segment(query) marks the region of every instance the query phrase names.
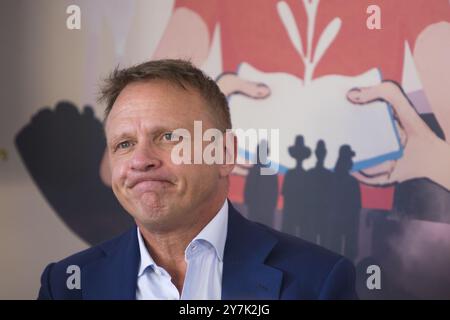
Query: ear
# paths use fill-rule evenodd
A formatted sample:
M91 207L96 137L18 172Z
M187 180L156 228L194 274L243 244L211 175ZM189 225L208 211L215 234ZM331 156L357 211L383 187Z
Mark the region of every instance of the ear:
M108 147L106 147L104 153L100 166L100 175L101 179L105 185L111 187L112 183L112 176L110 164L110 160L109 156Z
M223 146L224 158L224 163L220 165L220 177L226 177L230 175L235 166L237 157L237 138L231 130L227 130L225 134L225 142Z

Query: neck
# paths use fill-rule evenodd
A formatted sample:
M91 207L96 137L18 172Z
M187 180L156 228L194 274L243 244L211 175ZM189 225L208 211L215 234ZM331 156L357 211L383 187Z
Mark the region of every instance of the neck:
M156 264L164 268L172 276L172 281L176 286L180 293L183 286L187 265L185 259L185 250L189 244L200 232L216 215L225 201L226 196L216 197L215 201L210 202L192 210L196 212L202 212L198 216L194 223L190 223L175 230L164 232L155 232L150 230L143 225L136 221L145 242L147 249L152 257ZM188 211L186 214L190 214Z
M181 294L185 276L187 265L184 256L184 252L190 237L188 233L178 234L173 233L163 234L155 234L150 232L144 227L139 226L140 231L144 240L146 247L156 264L166 270L171 276L173 283Z

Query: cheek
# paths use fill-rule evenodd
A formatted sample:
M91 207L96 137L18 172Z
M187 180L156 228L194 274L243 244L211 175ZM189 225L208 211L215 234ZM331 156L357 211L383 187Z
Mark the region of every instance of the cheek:
M187 171L186 177L187 183L191 192L195 193L200 192L206 192L208 193L216 188L218 181L219 174L218 167L214 165L192 165L188 172Z
M126 164L122 162L112 162L111 165L112 183L113 189L118 190L116 189L124 187L125 179L126 181L127 168Z

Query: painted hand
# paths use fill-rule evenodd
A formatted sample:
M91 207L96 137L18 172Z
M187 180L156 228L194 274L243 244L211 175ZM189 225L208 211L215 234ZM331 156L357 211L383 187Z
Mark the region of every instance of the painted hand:
M60 101L54 109L46 108L41 110L21 129L16 138L17 149L31 177L49 204L66 225L78 236L90 244L95 244L114 237L133 225L132 219L120 205L114 195L110 187L106 186L100 179L98 170L105 145L102 123L95 116L92 107L86 107L81 111L71 102Z
M361 182L371 185L387 185L416 178L429 178L440 184L449 188L450 181L444 182L439 177L439 172L435 172L436 170L448 170L444 167L435 168L437 163L450 158L450 146L434 134L416 112L400 86L394 82L390 81L385 81L378 85L372 87L352 89L348 92L347 96L350 101L356 104L365 104L375 100L382 100L390 104L393 109L397 127L399 131L404 154L400 159L387 161L377 166L358 172L353 175Z
M228 97L234 94L242 94L254 99L262 99L266 98L271 95L270 88L263 84L245 80L240 77L234 73L222 73L217 79L216 81L219 87L224 94ZM248 175L248 171L253 165L240 164L236 164L232 174L244 176Z
M270 94L270 90L265 84L259 83L254 82L243 79L234 73L222 73L217 79L216 81L219 87L224 94L228 97L234 94L243 94L255 99L260 99L267 98Z

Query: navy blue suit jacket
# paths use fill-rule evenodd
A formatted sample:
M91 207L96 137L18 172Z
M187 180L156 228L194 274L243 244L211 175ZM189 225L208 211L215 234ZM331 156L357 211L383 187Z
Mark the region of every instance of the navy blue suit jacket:
M257 223L245 219L230 203L227 239L225 244L222 285L222 299L355 299L355 272L352 263L346 259L329 251L295 237L284 234ZM38 299L136 299L137 276L140 256L136 228L133 229L114 239L71 256L59 262L48 265L42 275ZM66 283L69 276L66 269L71 265L78 265L81 271L81 288L69 290Z

